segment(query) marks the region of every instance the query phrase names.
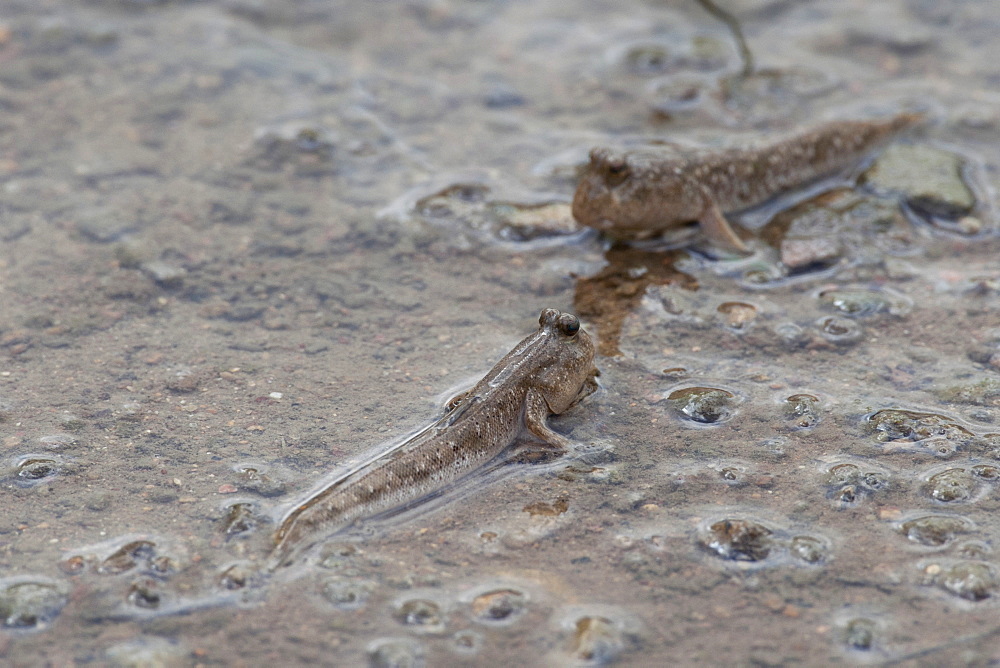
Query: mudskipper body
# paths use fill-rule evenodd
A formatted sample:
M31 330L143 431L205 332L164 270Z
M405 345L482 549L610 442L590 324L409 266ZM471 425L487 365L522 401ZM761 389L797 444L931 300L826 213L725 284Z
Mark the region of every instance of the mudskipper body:
M754 148L713 151L692 151L673 146L659 146L629 151L595 148L575 193L572 209L576 221L624 240L647 238L696 221L711 242L726 249L744 252L747 248L723 215L758 205L775 196L854 165L898 132L919 122L923 118L916 114L901 114L885 120L832 122L772 144Z
M541 312L538 330L521 341L475 387L448 402L445 415L416 435L344 474L291 510L281 522L274 536L273 567L287 562L292 555L353 522L412 503L465 476L496 457L526 431L549 450L563 451L569 448L570 441L550 429L546 422L548 415L562 413L596 388L593 342L574 315L549 308Z

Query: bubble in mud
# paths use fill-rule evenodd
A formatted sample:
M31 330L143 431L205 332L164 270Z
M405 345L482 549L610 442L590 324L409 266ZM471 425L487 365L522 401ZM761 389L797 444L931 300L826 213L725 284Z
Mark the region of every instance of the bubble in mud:
M783 437L780 436L776 437L763 439L755 445L769 456L776 459L780 459L787 456L788 440Z
M571 652L572 657L580 661L596 664L602 664L610 662L620 653L623 647L622 634L613 621L604 617L587 615L576 620Z
M234 564L225 569L219 577L219 586L228 590L238 590L247 586L252 580L256 572L246 565L242 564Z
M804 329L795 322L781 322L774 326L774 333L777 337L779 341L789 348L797 348L807 343L809 338Z
M998 586L998 581L996 571L990 564L976 561L963 561L955 564L941 572L937 579L938 585L946 591L963 599L975 602L984 600L993 596Z
M728 420L733 416L737 402L736 395L724 389L707 387L690 387L676 390L670 393L667 397L668 404L684 419L702 424L715 424Z
M396 606L393 616L400 623L410 627L430 632L437 632L443 630L445 621L444 614L441 608L436 602L426 599L417 598L404 601Z
M423 647L410 639L401 639L389 638L374 641L369 647L369 663L372 668L422 668L425 664Z
M238 487L243 491L259 495L263 497L270 498L282 495L287 490L284 482L276 479L262 467L251 465L242 465L237 467L238 481Z
M681 62L678 56L672 53L665 43L645 43L635 44L625 50L621 58L625 67L630 73L644 76L660 74L677 67Z
M861 338L863 334L863 330L859 324L847 318L836 316L830 316L818 319L815 325L824 339L832 344L845 346L857 343Z
M875 471L864 471L857 465L850 463L843 463L832 466L828 471L826 481L828 489L827 497L840 506L853 506L872 494L886 489L889 485L889 479L886 474Z
M254 154L251 161L258 168L275 171L290 165L300 175L318 175L331 171L339 142L339 138L334 131L314 121L302 119L279 123L259 128L255 133L254 142ZM226 211L221 214L224 220L243 218L244 211Z
M939 457L947 457L974 441L975 437L971 432L955 422L952 418L943 415L898 409L884 409L867 416L867 429L874 433L877 441L903 448L912 443L919 443L920 448Z
M757 522L744 519L729 518L712 523L700 538L701 545L724 559L755 562L766 559L772 548L772 531Z
M46 579L29 577L25 576L0 580L0 623L5 628L17 628L26 629L43 627L58 615L67 601L67 595L62 586Z
M82 430L87 425L84 421L74 414L65 411L57 417L61 428L67 431L74 432Z
M843 506L851 506L857 503L862 496L856 485L846 485L833 491L829 497Z
M787 277L787 270L781 265L771 262L758 262L750 265L746 268L742 276L741 283L751 288L765 285L779 281Z
M504 588L488 591L476 597L471 604L473 614L478 621L490 623L504 623L512 621L523 614L526 610L528 598L526 594L515 589Z
M827 549L826 544L821 540L811 536L802 535L793 537L789 545L789 550L792 556L804 562L811 564L815 564L825 560Z
M651 97L650 108L654 118L668 121L678 115L691 113L703 108L706 104L711 103L712 85L711 78L703 75L695 75L678 73L668 77L662 78L651 83L648 89Z
M125 544L102 561L97 569L97 573L115 575L128 571L142 564L148 564L156 555L156 543L146 540L136 540Z
M482 646L483 642L483 637L479 633L469 630L463 630L454 634L453 639L453 646L456 651L465 654L474 654L478 652Z
M366 604L376 587L374 582L362 580L341 580L332 578L323 583L321 593L324 599L340 610L353 610L361 608Z
M88 559L82 555L71 555L59 563L59 567L64 573L71 574L76 574L82 572L87 567Z
M725 467L719 470L719 474L723 481L730 484L738 484L743 482L743 473L739 468L733 467Z
M833 487L838 487L844 485L849 485L857 483L861 475L860 469L857 465L848 463L842 463L831 467L828 472L827 479L827 484Z
M889 485L889 477L883 473L877 472L866 472L861 475L860 482L865 488L874 492L886 489Z
M967 469L961 468L950 468L930 476L926 482L925 491L928 496L942 503L952 503L971 501L978 491L979 485Z
M817 295L822 306L839 314L854 317L865 317L881 313L887 313L891 315L902 316L908 314L912 309L913 304L912 300L905 296L885 288L877 290L857 289L835 289L822 291Z
M791 424L792 428L798 430L810 429L818 424L820 420L818 410L819 398L809 394L801 393L789 396L785 400L784 410L786 418Z
M992 465L979 464L971 467L970 471L974 476L987 481L997 481L1000 476L1000 468Z
M965 559L982 560L992 553L991 545L983 541L975 540L969 540L956 545L954 553L959 557Z
M721 304L717 308L717 312L721 315L724 325L732 331L739 333L747 331L755 320L758 314L757 307L749 303L737 302L726 302Z
M849 649L856 650L867 651L871 649L874 643L877 629L876 625L872 620L865 618L855 618L847 622L844 631L844 643Z
M325 543L321 549L318 562L319 567L328 570L334 570L346 574L356 566L356 559L357 549L354 545L347 543Z
M162 595L159 589L159 583L155 580L151 578L143 578L133 582L128 588L125 599L130 604L139 608L153 610L158 609L162 601Z
M20 458L15 468L18 481L24 484L32 484L45 479L55 476L59 471L59 463L55 458L33 455Z
M252 532L257 526L257 519L255 509L253 504L244 502L235 502L228 505L225 510L225 514L222 521L222 531L225 536L229 538Z
M947 544L954 540L957 535L965 533L971 529L971 523L964 518L944 515L930 515L906 521L899 525L899 531L909 540L919 544L931 547L939 547Z
M177 562L172 558L165 555L161 555L153 558L148 562L148 571L156 576L161 577L177 572Z

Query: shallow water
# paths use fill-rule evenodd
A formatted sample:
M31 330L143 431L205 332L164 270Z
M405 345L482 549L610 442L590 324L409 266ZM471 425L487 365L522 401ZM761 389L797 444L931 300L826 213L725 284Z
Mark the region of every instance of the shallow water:
M726 2L743 27L759 69L748 80L727 27L692 3L540 2L25 2L0 2L0 430L3 470L0 533L0 657L10 664L202 664L473 665L898 663L983 665L1000 658L1000 565L996 553L1000 431L1000 279L995 232L1000 119L996 54L1000 7L984 2ZM629 145L657 138L703 146L741 144L825 119L883 116L904 109L923 110L928 124L897 142L958 157L977 204L953 219L897 203L872 180L832 218L844 222L836 251L791 271L767 242L793 234L769 218L809 197L801 192L741 219L761 236L750 259L712 258L706 247L617 249L567 219L577 168L595 144ZM431 422L454 391L485 373L551 307L579 312L603 341L601 391L551 424L581 446L561 460L506 465L413 512L333 538L300 567L263 581L256 576L276 517L328 475Z

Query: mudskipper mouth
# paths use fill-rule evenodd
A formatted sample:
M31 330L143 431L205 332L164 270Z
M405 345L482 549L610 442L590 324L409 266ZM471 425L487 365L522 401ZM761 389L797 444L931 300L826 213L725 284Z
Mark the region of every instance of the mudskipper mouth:
M605 233L612 235L619 227L614 220L603 217L599 219L596 227Z

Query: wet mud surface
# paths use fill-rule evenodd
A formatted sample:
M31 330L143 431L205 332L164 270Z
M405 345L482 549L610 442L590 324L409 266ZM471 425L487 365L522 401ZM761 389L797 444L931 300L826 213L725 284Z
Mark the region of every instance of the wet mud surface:
M1000 660L1000 522L1000 273L997 225L1000 112L995 58L1000 9L985 2L729 2L756 60L748 73L729 29L697 3L586 3L421 2L6 2L0 7L0 653L10 665L304 665L408 665L987 664ZM579 445L561 458L514 457L421 507L333 536L294 568L262 573L276 520L321 481L438 418L446 401L480 377L529 331L545 306L578 313L600 344L601 390L550 424ZM718 254L693 228L657 242L622 247L578 227L568 213L576 178L592 146L674 141L702 147L739 146L824 120L884 116L906 109L923 111L928 122L852 170L733 218L753 255Z

